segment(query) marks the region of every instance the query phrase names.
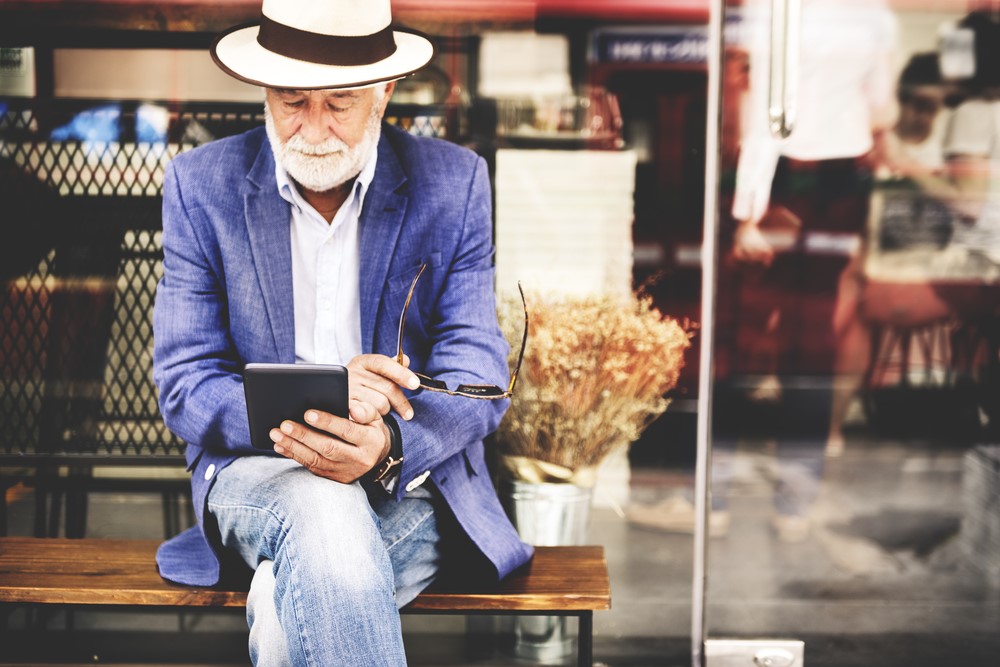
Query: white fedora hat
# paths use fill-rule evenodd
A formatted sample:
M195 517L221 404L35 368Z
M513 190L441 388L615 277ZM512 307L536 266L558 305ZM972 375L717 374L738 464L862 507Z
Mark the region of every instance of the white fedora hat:
M217 38L211 49L213 59L228 74L249 83L274 88L306 89L354 88L397 79L413 73L427 64L434 55L434 47L426 37L416 32L392 27L390 0L263 0L261 19L258 23L234 27Z

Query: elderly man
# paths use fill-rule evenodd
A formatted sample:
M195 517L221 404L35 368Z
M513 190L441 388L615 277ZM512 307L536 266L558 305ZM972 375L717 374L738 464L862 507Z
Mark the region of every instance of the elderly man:
M164 181L164 270L155 310L155 374L165 423L186 442L199 525L160 546L158 564L165 579L208 586L218 581L228 560L241 560L254 570L248 605L251 657L255 665L405 665L397 608L412 600L451 559L462 558L462 570L500 579L532 556L502 512L485 465L483 439L497 427L507 400L474 400L466 393L440 391L440 384L504 385L508 347L496 321L493 287L490 193L485 163L473 153L443 141L416 138L380 122L397 79L424 66L434 51L423 36L391 28L389 0L264 0L260 25L230 30L212 47L215 60L228 74L266 88L266 126L186 153L171 162ZM251 447L241 373L248 362L343 364L350 370L350 419L310 409L302 419L273 425L274 453ZM397 329L409 292L411 298L397 358Z

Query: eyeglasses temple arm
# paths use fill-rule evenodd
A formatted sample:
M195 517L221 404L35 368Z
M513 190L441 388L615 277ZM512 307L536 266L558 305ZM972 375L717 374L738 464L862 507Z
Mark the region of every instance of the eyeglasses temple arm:
M519 280L518 285L524 311L525 318L523 336L516 366L511 376L511 380L507 392L508 395L512 394L522 362L528 335L529 321L529 317L526 305L523 289Z
M403 365L403 356L402 343L405 319L417 282L428 265L424 262L412 282L400 317L398 332L396 362Z

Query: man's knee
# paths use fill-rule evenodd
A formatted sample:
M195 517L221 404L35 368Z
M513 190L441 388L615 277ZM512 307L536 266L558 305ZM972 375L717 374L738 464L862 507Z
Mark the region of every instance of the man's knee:
M276 481L276 496L273 500L276 507L281 509L292 518L301 515L311 516L317 512L339 510L338 516L351 516L356 513L367 517L371 512L365 491L359 483L345 484L319 477L302 468L295 468L281 472Z
M281 528L274 547L274 559L279 564L275 574L279 579L292 571L321 579L340 589L356 589L365 591L385 586L387 578L391 581L391 568L379 530L377 517L371 508L364 490L358 483L347 485L316 477L306 472L310 479L300 479L284 486L280 499L276 499L275 511L281 523Z

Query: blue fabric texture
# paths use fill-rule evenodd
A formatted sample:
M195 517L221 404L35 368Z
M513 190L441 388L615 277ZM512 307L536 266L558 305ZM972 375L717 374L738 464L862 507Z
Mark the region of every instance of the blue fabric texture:
M273 155L262 127L182 154L170 162L165 175L163 213L164 278L159 283L154 314L154 373L162 414L168 427L186 442L198 526L162 544L157 559L162 577L182 584L213 585L219 580L218 537L204 522L206 496L216 474L240 455L263 455L250 444L241 372L245 363L295 361L289 208L276 189ZM415 137L383 124L376 172L360 219L362 351L394 356L398 321L410 282L423 262L428 264L407 315L404 347L413 368L454 385L464 383L500 384L508 374L508 347L496 321L490 188L485 162L470 151L444 141ZM533 549L521 541L501 508L485 464L483 439L497 428L508 401L477 401L423 391L410 397L416 416L410 423L399 419L405 459L394 495L401 500L408 483L427 471L461 528L502 577L530 559Z

